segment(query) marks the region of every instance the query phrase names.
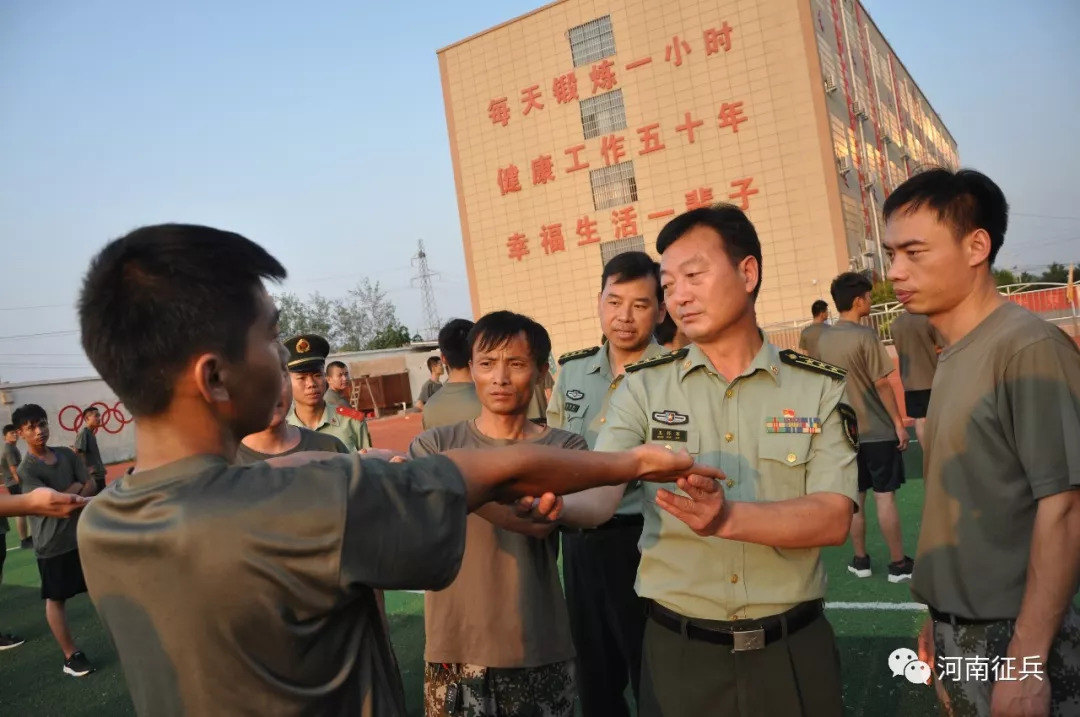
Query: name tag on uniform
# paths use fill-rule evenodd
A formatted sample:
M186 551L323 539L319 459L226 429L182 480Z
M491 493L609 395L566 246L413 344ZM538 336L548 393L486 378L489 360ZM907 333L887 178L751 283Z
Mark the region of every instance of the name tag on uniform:
M581 405L569 402L564 402L564 411L569 412L575 413L580 410L580 406Z
M653 428L651 432L651 440L664 441L687 442L688 438L688 432L683 430L660 428Z
M784 416L767 418L765 423L766 433L784 433L817 434L821 433L821 420L817 417L806 417Z

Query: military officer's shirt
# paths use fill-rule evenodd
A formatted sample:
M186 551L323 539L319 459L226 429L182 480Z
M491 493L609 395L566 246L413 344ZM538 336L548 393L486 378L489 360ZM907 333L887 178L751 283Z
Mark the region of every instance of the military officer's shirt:
M820 359L819 348L819 343L822 333L828 329L827 323L819 322L815 322L805 327L800 334L799 347L803 353L812 357Z
M873 328L847 320L841 319L819 339L819 359L846 370L846 401L854 410L858 420L859 439L863 443L897 441L896 429L874 383L895 371L895 365Z
M967 335L941 351L926 426L924 452L925 500L911 589L915 597L941 611L971 619L1016 619L1024 593L1037 504L1040 499L1080 486L1080 355L1074 342L1057 327L1011 302L995 310Z
M450 459L439 456L398 464L362 459L355 453L299 466L278 469L262 462L231 467L219 456L200 455L122 477L87 505L78 524L79 550L89 594L119 654L136 713L141 716L328 715L375 717L406 714L401 683L373 593L374 589L441 589L455 578L464 552L467 508L464 479Z
M915 315L905 311L893 320L890 329L899 361L901 382L905 391L921 391L931 389L933 382L938 359L938 348L945 342L924 315Z
M606 422L606 413L609 399L626 374L613 376L610 363L609 344L568 354L560 358L560 370L547 411L548 426L570 431L584 437L590 449L594 447L600 430ZM616 514L621 515L636 515L641 513L641 486L635 482L628 485ZM653 358L666 352L663 347L653 340L646 348L641 360Z
M312 428L299 419L296 413L296 406L294 402L286 417L288 423L295 426L333 435L343 442L352 451L373 447L369 430L366 421L358 420L342 414L327 404L324 408L323 414L318 426Z
M722 485L728 498L735 501L780 501L817 493L836 493L857 500L854 415L841 401L844 389L843 371L793 352L782 352L766 341L746 371L728 383L696 345L630 367L627 376L610 400L606 421L594 449L619 452L647 442L689 451L698 462L721 469L727 476ZM703 619L726 620L756 618L779 613L799 603L824 597L827 579L818 548L786 549L696 535L688 526L655 505L656 484L646 482L637 593L683 615Z

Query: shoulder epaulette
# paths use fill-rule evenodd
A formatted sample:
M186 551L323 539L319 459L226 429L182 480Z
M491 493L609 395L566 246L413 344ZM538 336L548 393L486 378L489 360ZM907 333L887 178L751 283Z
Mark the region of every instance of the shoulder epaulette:
M813 358L809 356L798 353L792 350L782 350L779 355L782 362L786 364L799 367L826 375L837 380L843 380L846 376L846 370L842 368Z
M601 349L600 345L588 348L574 351L561 355L557 360L558 365L562 365L568 361L594 355Z
M625 366L626 372L630 373L645 368L669 363L685 357L688 353L689 349L685 347L680 349L662 354L657 356L639 361Z

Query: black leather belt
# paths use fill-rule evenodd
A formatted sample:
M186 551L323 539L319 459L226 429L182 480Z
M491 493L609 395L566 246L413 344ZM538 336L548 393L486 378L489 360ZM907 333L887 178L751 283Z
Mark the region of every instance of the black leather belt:
M634 528L641 529L643 526L643 516L639 514L629 514L627 515L615 515L608 521L594 528L587 528L583 529L564 527L563 532L574 534L588 533L594 531L622 528Z
M932 607L928 606L928 610L932 619L936 622L948 623L954 626L959 625L982 625L992 623L1013 621L1016 618L980 619L963 617L952 614L939 611Z
M683 616L660 605L653 601L649 601L648 612L651 618L661 626L695 640L716 644L732 646L732 652L763 649L767 645L785 636L784 626L786 622L786 635L792 635L808 625L824 613L822 600L814 600L799 604L783 613L759 619L704 624L700 621Z

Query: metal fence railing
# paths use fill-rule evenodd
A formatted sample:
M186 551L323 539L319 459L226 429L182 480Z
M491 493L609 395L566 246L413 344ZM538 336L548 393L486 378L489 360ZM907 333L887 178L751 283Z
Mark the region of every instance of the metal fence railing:
M1074 315L1075 307L1068 302L1066 284L1048 283L1026 283L999 287L1000 291L1012 301L1047 320L1056 323L1071 319ZM780 348L798 350L799 337L803 328L811 323L811 319L794 320L766 325L763 329L769 341ZM874 328L883 343L892 344L891 323L904 309L897 301L875 305L864 323Z

